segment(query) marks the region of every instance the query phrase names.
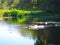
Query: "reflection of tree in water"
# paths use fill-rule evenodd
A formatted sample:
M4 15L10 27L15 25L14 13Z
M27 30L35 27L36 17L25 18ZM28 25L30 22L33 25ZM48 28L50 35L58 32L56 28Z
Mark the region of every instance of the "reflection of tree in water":
M20 30L20 32L24 37L28 37L33 39L36 40L35 44L33 45L46 45L47 44L48 36L48 30Z
M57 42L56 40L56 45L60 45L60 27L55 30L57 30L56 33L56 38Z
M60 27L58 28L48 29L44 30L46 29L42 30L20 30L20 32L23 36L28 37L37 41L35 43L34 45L45 45L52 44L59 45L60 38L59 33L60 35Z
M48 35L48 30L39 30L37 34L37 39L35 45L47 45Z
M37 35L37 39L35 45L43 45L43 43L40 36L42 35L38 34Z
M51 30L50 31L50 35L48 43L52 43L56 45L60 45L60 34L59 36L60 32L60 27L55 27L53 31L53 29Z
M25 30L20 30L21 35L30 39L34 39L34 40L38 37L36 37L38 30L29 30L25 29L27 30L23 29Z
M7 23L17 24L17 18L4 18L4 21L9 22Z

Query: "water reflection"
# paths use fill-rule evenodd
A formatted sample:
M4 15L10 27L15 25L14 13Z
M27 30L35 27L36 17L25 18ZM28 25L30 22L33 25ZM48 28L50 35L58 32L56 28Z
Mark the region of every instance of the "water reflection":
M15 30L18 30L16 26L13 24L9 24L5 22L0 22L0 45L34 45L34 40L30 39L27 39L21 36L21 34L17 31Z
M60 27L56 27L40 30L42 29L36 30L31 30L23 28L20 27L24 27L25 25L25 27L29 25L23 24L17 24L17 22L18 21L8 20L5 22L0 22L0 44L3 45L59 45L60 43L59 44L60 39L60 35L59 37L60 31ZM14 23L15 21L16 23ZM11 22L13 23L10 23ZM19 27L19 25L20 25L20 26Z
M59 33L60 35L60 27L55 27L51 28L42 30L29 30L25 29L27 30L23 29L25 30L20 30L20 33L25 37L29 37L30 39L30 37L35 40L37 41L33 44L36 45L59 45L60 43L59 42L60 38Z

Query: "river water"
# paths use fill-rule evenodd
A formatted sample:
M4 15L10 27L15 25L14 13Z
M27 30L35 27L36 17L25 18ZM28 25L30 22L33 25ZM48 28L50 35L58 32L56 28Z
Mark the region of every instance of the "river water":
M60 27L55 27L47 29L33 30L31 30L23 28L21 27L26 26L28 25L24 24L20 24L14 23L16 24L12 23L8 23L10 22L8 21L2 20L4 21L0 21L0 45L59 45L60 43L59 44L60 40Z

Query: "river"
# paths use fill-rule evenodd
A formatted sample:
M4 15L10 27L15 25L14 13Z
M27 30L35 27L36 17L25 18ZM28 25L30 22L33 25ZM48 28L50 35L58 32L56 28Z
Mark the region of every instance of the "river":
M10 23L10 21L3 20L1 21L0 22L0 45L59 45L60 43L59 44L60 40L60 27L55 27L47 29L43 29L35 30L31 30L23 28L21 28L28 25L26 24L20 24L14 23Z

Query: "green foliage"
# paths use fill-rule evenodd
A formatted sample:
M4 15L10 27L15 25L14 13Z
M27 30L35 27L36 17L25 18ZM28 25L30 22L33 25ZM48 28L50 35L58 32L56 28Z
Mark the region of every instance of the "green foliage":
M10 16L10 12L4 12L3 17L9 17Z
M0 14L1 15L5 17L12 17L11 21L12 20L14 21L12 22L18 21L18 23L27 23L28 22L29 23L33 21L34 22L47 21L58 21L60 18L60 14L48 13L40 11L31 11L21 10L14 9L10 10L4 10L2 11L1 9Z
M12 10L3 10L2 12L3 12L3 17L12 17L12 19L9 19L12 20L12 22L15 22L18 21L18 23L22 23L25 22L28 19L25 17L27 13L28 15L29 11L25 11L25 10L16 10L16 9L12 9ZM10 22L11 22L11 21Z
M58 0L0 0L0 9L7 9L5 10L9 9L13 9L14 8L24 10L43 10L43 11L56 13L60 12L60 1Z
M14 18L15 17L17 17L18 12L14 10L13 9L10 13L10 16Z

